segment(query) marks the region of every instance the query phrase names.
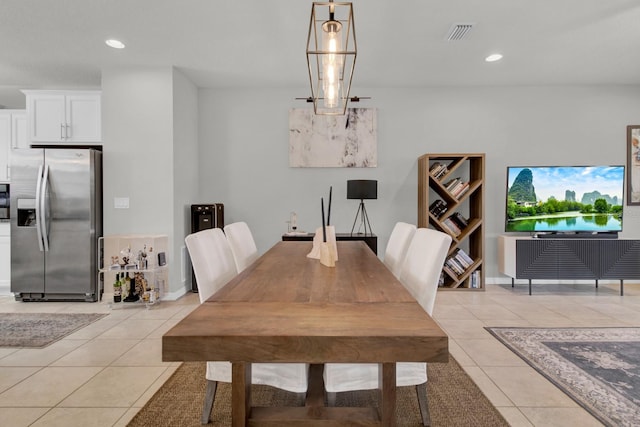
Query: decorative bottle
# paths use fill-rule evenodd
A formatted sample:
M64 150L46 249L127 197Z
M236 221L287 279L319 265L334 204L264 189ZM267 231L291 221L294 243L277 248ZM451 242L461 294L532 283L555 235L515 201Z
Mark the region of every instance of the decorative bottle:
M122 298L122 290L119 273L116 273L116 277L115 281L113 285L114 290L113 299L114 297L114 302L117 303L121 302Z
M139 296L136 292L135 283L135 277L129 277L129 273L127 273L126 278L122 281L124 281L124 286L128 288L128 292L127 297L123 300L126 302L134 302L139 300Z

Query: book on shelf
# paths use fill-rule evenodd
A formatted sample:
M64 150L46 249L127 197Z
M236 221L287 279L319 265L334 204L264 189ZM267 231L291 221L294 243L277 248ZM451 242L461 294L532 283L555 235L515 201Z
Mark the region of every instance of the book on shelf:
M471 274L468 279L468 287L476 289L480 287L480 270L476 270L471 273Z
M450 180L443 184L445 188L448 192L452 192L451 191L454 187L460 183L460 178L458 177Z
M469 182L464 182L466 183L460 183L460 185L455 188L452 192L452 195L457 198L459 198L469 190Z
M432 176L437 179L441 178L442 176L448 172L448 166L439 162L435 162L435 163L431 165L431 167L429 171Z
M458 255L456 255L452 258L454 262L455 262L462 267L463 271L466 271L467 268L471 266L471 263L468 263L467 260L466 260Z
M465 184L461 181L458 181L449 191L451 195L456 196L460 190L464 185Z
M457 277L465 273L466 270L471 267L474 263L473 259L466 254L462 249L457 249L454 253L447 258L445 262L446 271L451 274L452 273Z
M453 257L450 257L446 260L445 265L452 269L456 274L456 276L459 275L463 274L465 272L465 268Z
M452 277L457 278L458 276L459 275L455 272L445 263L444 267L443 265L443 270Z
M429 170L429 172L433 175L437 174L444 166L444 165L439 162L434 162L431 166Z
M473 263L469 263L467 260L456 254L455 258L454 256L454 261L457 262L462 268L464 273L471 265Z
M474 260L463 250L459 248L455 251L455 252L454 256L466 265L466 267L467 267L471 266L474 262Z
M469 223L468 219L464 218L464 216L458 212L454 212L449 218L457 225L460 230L462 230L467 227Z
M437 218L441 217L447 210L447 203L442 200L439 199L435 201L429 206L429 212Z
M461 234L461 231L459 227L454 222L451 218L445 218L442 222L443 227L452 234L457 237Z

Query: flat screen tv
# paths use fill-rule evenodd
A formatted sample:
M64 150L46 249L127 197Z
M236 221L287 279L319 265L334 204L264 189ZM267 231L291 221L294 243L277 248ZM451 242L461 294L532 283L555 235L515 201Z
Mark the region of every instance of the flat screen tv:
M505 232L526 232L538 234L587 234L602 233L614 234L622 230L623 197L624 185L624 166L531 166L527 167L507 167L506 216Z

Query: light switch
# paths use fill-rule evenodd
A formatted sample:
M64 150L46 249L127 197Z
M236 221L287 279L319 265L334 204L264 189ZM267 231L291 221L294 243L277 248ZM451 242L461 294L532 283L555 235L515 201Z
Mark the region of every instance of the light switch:
M114 208L117 209L128 209L129 207L129 198L127 197L114 197Z

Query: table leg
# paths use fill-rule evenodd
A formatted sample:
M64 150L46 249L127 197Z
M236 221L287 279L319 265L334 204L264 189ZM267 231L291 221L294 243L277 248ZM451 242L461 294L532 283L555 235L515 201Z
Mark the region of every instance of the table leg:
M381 391L379 399L379 405L381 424L383 426L396 427L396 363L383 363L379 365L379 387Z
M250 416L251 406L251 363L233 362L232 367L232 426L237 427L246 426Z
M309 369L308 388L306 396L305 405L308 409L308 414L316 415L319 414L324 406L324 387L323 374L324 364L310 364Z

